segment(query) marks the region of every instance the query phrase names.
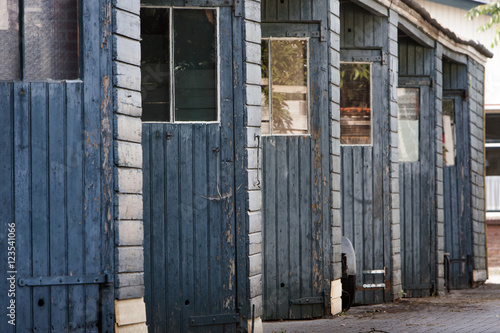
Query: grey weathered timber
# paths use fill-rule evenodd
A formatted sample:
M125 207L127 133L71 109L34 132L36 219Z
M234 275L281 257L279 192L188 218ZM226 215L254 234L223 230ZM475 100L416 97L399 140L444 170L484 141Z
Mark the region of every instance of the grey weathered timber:
M455 162L453 166L443 166L444 208L444 237L445 241L444 252L450 254L450 259L467 259L467 255L473 256L472 241L471 189L470 178L470 130L468 101L466 95L467 83L467 70L465 65L455 63L451 61L443 60L443 100L450 99L455 102L455 141L456 151ZM452 263L450 271L450 288L466 288L471 281L470 273L472 266L459 263Z
M399 41L399 88L417 88L419 95L419 156L418 161L410 162L400 162L399 168L400 192L401 253L402 263L402 276L403 290L407 297L418 297L427 296L433 293L437 287L436 278L436 224L435 219L436 213L435 170L436 143L434 139L435 135L435 99L433 91L430 87L434 79L434 54L433 49L422 46L400 32Z
M378 303L391 299L391 288L362 288L363 284L376 284L385 283L388 287L391 283L391 257L390 186L389 111L389 96L387 87L390 81L388 66L385 56L389 52L387 37L389 33L389 25L386 18L376 16L354 4L342 3L340 8L341 16L341 62L371 62L372 81L372 144L365 146L356 146L342 145L341 150L342 163L341 176L342 204L342 234L351 240L355 249L357 264L357 290L355 303ZM386 266L389 274L363 274L363 270L383 270Z
M330 127L328 99L328 90L329 80L326 65L328 46L326 42L322 42L321 31L327 27L327 1L265 1L262 5L262 21L273 21L273 24L263 24L263 37L286 37L292 27L286 22L290 20L299 21L304 33L309 35L309 65L308 69L310 84L310 135L262 136L262 160L263 240L264 262L263 275L264 319L300 319L321 317L329 313L330 283L333 278L333 260L330 205Z

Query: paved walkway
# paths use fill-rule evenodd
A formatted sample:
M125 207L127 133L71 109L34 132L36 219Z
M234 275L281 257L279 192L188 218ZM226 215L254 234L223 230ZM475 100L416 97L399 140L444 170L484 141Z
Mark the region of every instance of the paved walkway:
M458 291L454 291L441 297L431 297L416 299L402 299L394 303L369 306L357 306L352 308L345 314L334 316L327 319L300 321L264 322L264 333L319 333L342 332L351 333L379 332L396 333L429 332L500 333L500 284L487 283L477 288Z

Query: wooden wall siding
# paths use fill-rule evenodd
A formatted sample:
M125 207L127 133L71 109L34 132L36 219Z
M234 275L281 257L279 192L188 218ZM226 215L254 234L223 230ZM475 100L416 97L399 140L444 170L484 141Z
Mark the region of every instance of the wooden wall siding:
M443 61L443 91L450 90L461 90L465 91L468 87L467 78L467 69L465 65L452 62L445 59Z
M399 76L430 76L434 74L433 71L433 49L426 48L421 46L408 37L400 37L398 41L398 50Z
M307 136L266 136L262 137L263 147L263 182L262 186L263 214L264 274L263 279L264 319L283 319L316 318L330 313L330 307L323 304L313 305L291 305L291 301L306 297L317 297L326 296L329 300L330 282L333 278L332 225L330 217L330 130L328 98L327 43L321 42L316 37L309 40L309 63L310 87L311 134ZM326 6L323 11L325 16L327 12Z
M264 0L261 7L262 17L262 21L309 21L318 20L317 14L319 12L316 7L326 11L327 7L325 6L326 2L325 0L316 1L310 0L290 0L286 1L276 0ZM324 12L319 14L322 20Z
M419 158L418 162L401 162L399 168L400 208L401 240L402 277L403 289L407 297L421 297L430 295L437 286L436 281L436 209L435 173L436 157L435 126L435 99L433 91L427 86L406 85L406 87L414 87L419 88L420 94L419 125L420 123ZM423 80L430 80L433 76L435 59L433 50L419 46L412 38L405 37L399 39L399 77L402 82L418 75Z
M110 219L103 219L103 213L111 204L111 197L103 191L112 184L101 173L111 172L103 158L106 154L101 143L102 117L93 109L85 107L84 85L80 82L62 83L20 83L0 83L1 107L3 111L0 150L3 187L1 197L2 227L7 231L7 223L16 222L16 248L17 278L102 274L113 267L108 266L113 257L112 248L103 253L109 240L104 240L101 230L110 228ZM113 299L100 297L101 293L112 293L112 286L92 284L84 285L17 287L16 304L16 331L83 331L94 332L110 330L114 321L104 322L99 313L113 306ZM7 249L7 238L1 237L0 245ZM10 332L15 327L3 324L4 332ZM6 287L6 269L2 273L2 285ZM6 293L2 297L3 305L8 302ZM106 317L113 317L112 312L107 312Z
M341 36L340 43L341 49L362 48L372 47L379 48L387 44L387 30L384 26L384 22L385 18L375 16L364 9L354 4L348 3L342 3L340 7L341 22L340 31Z
M443 83L445 90L443 98L453 98L455 102L455 132L456 154L454 166L443 166L444 217L445 246L444 251L450 254L450 258L455 259L473 254L472 244L471 187L470 164L470 114L467 99L463 98L467 87L467 71L466 66L443 60ZM463 273L461 265L453 264L451 271L451 286L456 288L467 287L468 279L467 267ZM446 89L465 91L454 95L446 96Z
M483 103L484 91L484 67L473 60L469 58L468 69L470 81L468 86L469 90L470 128L471 146L470 144L471 156L471 183L472 217L474 252L474 268L476 271L476 281L481 281L486 278L485 274L487 269L486 260L485 212L484 152L483 139L483 117L484 107Z
M341 207L343 235L351 240L355 249L357 264L357 284L356 303L380 303L391 298L391 289L362 289L362 284L382 283L387 280L391 284L392 271L391 234L390 146L389 139L390 134L389 123L389 74L388 65L380 62L372 62L372 71L372 146L341 146L342 167L341 174L342 203ZM341 61L351 62L354 54L357 57L361 55L374 56L374 51L362 50L367 47L388 51L389 22L369 14L365 9L344 2L341 6ZM389 271L389 276L362 274L363 270L384 269L386 266ZM364 35L373 37L364 39Z
M233 112L234 103L242 103L234 100L233 79L232 28L242 31L238 21L233 21L231 7L220 8L221 41L220 50L221 63L220 76L220 123L183 124L179 123L143 123L144 231L145 273L145 297L148 324L151 332L163 332L170 330L185 332L206 332L207 326L191 326L190 317L238 313L241 306L242 320L247 320L247 295L241 290L246 288L245 278L248 273L246 263L248 253L241 236L247 233L244 223L236 225L235 202L236 191L245 187L240 185L236 188ZM210 325L214 331L234 332L237 328L237 323ZM244 173L244 169L238 169L238 173Z

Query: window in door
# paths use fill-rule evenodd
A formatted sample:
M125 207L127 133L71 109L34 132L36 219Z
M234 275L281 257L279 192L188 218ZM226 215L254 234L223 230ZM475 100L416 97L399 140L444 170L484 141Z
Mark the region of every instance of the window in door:
M261 131L263 135L293 135L309 133L309 102L308 55L308 39L282 39L271 38L262 40L262 114Z
M218 91L217 87L218 77L217 18L217 11L213 9L193 9L154 7L142 7L141 12L141 50L142 54L141 69L142 76L141 87L143 113L142 120L149 122L212 122L218 120Z
M442 111L443 133L443 165L448 166L455 165L455 99L443 99L442 104Z
M340 88L340 116L341 144L348 145L368 145L372 143L372 121L371 98L371 63L340 63L340 70L341 79Z
M29 80L44 79L76 79L79 75L79 45L78 0L27 0L23 1L13 0L0 0L0 58L2 62L0 69L0 80L14 80L25 79Z
M398 123L399 145L399 162L413 162L419 160L419 103L420 93L419 88L398 88Z

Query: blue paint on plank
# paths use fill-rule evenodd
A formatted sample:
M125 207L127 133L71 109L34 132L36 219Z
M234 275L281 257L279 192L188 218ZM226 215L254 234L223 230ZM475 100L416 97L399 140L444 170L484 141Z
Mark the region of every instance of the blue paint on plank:
M3 309L7 309L10 305L10 299L16 300L16 297L10 298L8 294L10 287L10 280L6 280L12 276L9 272L15 270L15 266L10 266L12 261L9 257L14 257L11 250L12 244L8 244L13 238L8 236L15 226L14 203L14 137L13 133L14 127L14 105L13 83L2 82L0 85L0 110L4 110L0 124L0 157L0 182L2 185L0 188L0 227L4 230L3 235L0 239L0 248L8 250L2 266L2 272L0 275L0 290L4 291L2 297L0 297ZM15 318L6 316L3 319L3 330L7 333L15 332L15 327L7 322ZM6 310L6 315L10 314L10 310Z
M152 169L156 172L164 172L166 180L165 195L165 210L166 218L163 223L165 223L167 228L166 237L167 252L168 256L165 260L165 267L167 279L164 285L160 280L154 287L153 292L165 293L162 297L166 298L167 327L180 327L182 320L182 314L180 310L184 305L181 285L183 278L181 268L181 243L180 234L183 221L179 217L179 206L181 205L180 190L179 149L180 151L180 128L173 124L164 124L165 135L170 134L170 139L164 141L164 156L169 157L165 159L163 169L158 165L159 170ZM166 293L164 287L167 290L174 290L174 293ZM155 329L162 330L161 325ZM151 256L155 256L155 252L152 252ZM150 186L149 182L146 186Z
M48 115L47 84L43 83L31 83L31 90L30 102L31 112L31 147L32 151L31 168L32 172L31 177L31 188L32 204L31 209L33 222L31 231L32 235L31 249L33 261L32 272L33 276L50 276L49 246L50 242L49 225L50 222L49 217L49 158L48 153L49 149L48 140L49 136L48 129ZM33 326L42 331L46 331L50 330L50 315L51 311L50 292L50 287L33 287L33 303L40 305L37 311L33 311Z
M30 213L31 209L31 147L30 118L31 114L30 103L30 85L27 83L14 83L14 167L14 181L15 190L14 195L15 209L14 213L16 226L16 230L20 231L25 230L29 232L18 232L16 236L16 254L17 270L19 274L31 275L32 266L31 243L31 235L32 217ZM33 327L32 307L33 308L32 288L17 288L16 304L23 304L23 307L16 307L17 323L17 329L21 331L30 331Z
M66 105L65 86L58 83L48 85L48 152L49 194L49 224L50 254L49 258L50 268L49 276L61 276L68 275L66 269L68 260L67 253L68 238L67 229L66 211L67 207L65 187L66 159L66 121L65 117L66 113ZM65 286L50 287L51 301L50 324L53 329L63 331L68 330L67 316L68 318L68 288Z

